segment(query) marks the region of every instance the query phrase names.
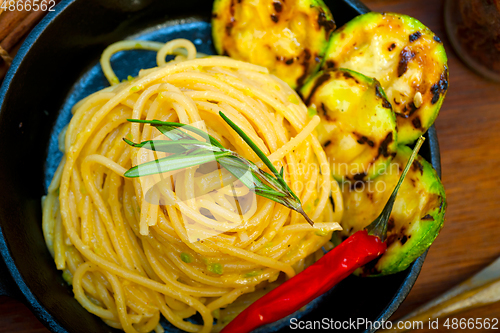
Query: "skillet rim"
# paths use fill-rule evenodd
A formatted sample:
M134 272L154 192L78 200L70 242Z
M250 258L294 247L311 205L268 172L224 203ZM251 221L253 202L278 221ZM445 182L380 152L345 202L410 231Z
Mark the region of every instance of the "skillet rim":
M48 328L53 332L68 332L61 324L41 303L33 293L18 269L3 233L3 227L0 220L0 252L15 287L18 288L21 294L19 299L25 303L39 320ZM0 117L4 111L4 100L6 95L11 87L11 83L31 46L59 15L74 3L82 0L62 0L54 9L54 11L48 13L30 33L20 48L9 69L3 81L0 91ZM392 299L378 316L376 321L386 321L397 309L409 293L419 275L426 256L428 252L428 249L410 266L408 274L394 295ZM430 161L440 177L441 175L440 153L436 130L433 124L426 134L430 150ZM346 5L359 14L369 9L363 3L357 0L342 0ZM8 295L16 297L16 291L12 291L6 290ZM364 332L371 332L376 331L373 329Z

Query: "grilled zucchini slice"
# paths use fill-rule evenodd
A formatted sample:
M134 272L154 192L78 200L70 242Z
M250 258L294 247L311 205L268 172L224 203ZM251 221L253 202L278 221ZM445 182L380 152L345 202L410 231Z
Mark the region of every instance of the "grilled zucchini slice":
M343 182L347 181L352 182L374 178L385 168L395 154L397 147L396 117L378 81L347 69L321 71L310 80L301 88L300 92L311 113L317 113L321 118L321 122L316 129L319 140L323 146L332 166L332 174L336 180Z
M303 84L308 76L318 71L324 56L331 33L336 27L331 13L322 0L215 0L212 15L212 30L215 49L220 54L266 67L274 74L283 80L295 89Z
M419 155L409 171L398 193L389 221L387 243L388 247L386 253L377 260L359 269L354 273L364 276L371 276L393 274L404 270L432 244L443 225L446 206L446 200L444 188L438 176L432 166ZM371 182L365 183L360 183L358 187L343 188L344 212L341 225L345 229L339 232L342 238L346 238L355 232L368 226L381 212L389 198L412 152L408 146L400 146L396 155L386 172Z
M328 50L322 68L348 68L377 79L382 85L397 116L400 143L408 144L414 141L432 125L436 118L448 88L448 78L447 57L441 40L418 20L405 15L390 13L379 13L371 12L355 18L332 34Z

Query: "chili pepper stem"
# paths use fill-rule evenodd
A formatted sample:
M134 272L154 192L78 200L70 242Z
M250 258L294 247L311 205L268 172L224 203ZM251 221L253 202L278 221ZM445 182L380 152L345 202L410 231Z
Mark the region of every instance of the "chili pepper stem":
M397 194L408 172L410 167L417 156L420 149L422 145L425 140L425 138L421 136L417 142L409 159L390 197L381 213L370 225L366 227L368 234L378 237L384 242L387 236L388 223Z

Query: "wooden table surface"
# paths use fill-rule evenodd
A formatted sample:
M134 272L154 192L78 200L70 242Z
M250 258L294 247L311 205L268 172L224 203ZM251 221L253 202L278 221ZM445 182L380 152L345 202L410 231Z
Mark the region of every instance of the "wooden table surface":
M443 178L448 200L448 207L445 225L429 252L421 273L410 294L393 317L398 318L420 305L432 299L477 272L500 255L500 229L499 225L500 191L500 84L491 83L475 74L460 61L448 42L443 23L443 0L364 0L373 11L392 11L407 14L418 19L433 30L444 42L449 59L450 81L450 88L436 123L441 151ZM7 297L0 297L0 332L48 332L23 304ZM458 314L455 318L500 318L500 302L495 304ZM441 326L440 331L446 330Z

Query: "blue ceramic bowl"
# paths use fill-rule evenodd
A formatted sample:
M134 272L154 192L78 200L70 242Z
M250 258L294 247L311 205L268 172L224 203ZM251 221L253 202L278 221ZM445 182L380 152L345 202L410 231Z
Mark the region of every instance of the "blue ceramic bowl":
M41 229L41 214L40 199L46 190L61 156L57 148L57 134L71 118L70 108L80 99L108 85L98 63L99 56L106 46L118 40L128 38L164 41L180 37L192 40L200 52L213 53L210 23L211 2L206 0L167 1L163 0L64 0L33 30L17 54L0 90L0 155L3 159L0 168L0 250L4 263L0 262L0 293L18 298L26 303L37 317L53 332L112 332L116 331L82 308L73 297L71 289L63 280L45 246ZM327 294L315 300L303 310L273 324L260 328L258 332L285 332L314 321L320 321L321 327L357 331L375 331L377 324L388 319L406 297L417 278L424 260L425 253L405 271L395 275L377 278L360 278L351 276L336 286ZM116 55L113 59L118 76L136 75L139 69L155 66L155 57L152 53L133 51ZM325 0L339 26L369 10L361 3L354 0ZM433 126L427 133L428 139L420 153L440 172L439 148L435 130ZM176 332L180 331L164 321L167 331Z

